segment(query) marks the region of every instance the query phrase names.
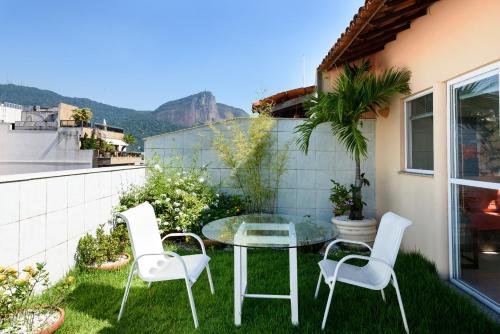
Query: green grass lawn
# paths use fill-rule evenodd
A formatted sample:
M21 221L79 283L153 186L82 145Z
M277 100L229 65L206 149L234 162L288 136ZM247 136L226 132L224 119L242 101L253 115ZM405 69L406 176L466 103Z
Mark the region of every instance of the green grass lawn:
M75 270L72 274L77 278L77 285L65 301L66 320L59 333L274 333L319 333L328 291L327 286L323 284L318 301L313 298L318 272L317 262L322 258L316 254L299 253L298 263L299 277L299 326L290 325L290 304L285 300L246 299L243 306L242 327L236 328L233 322L233 255L231 251L209 251L210 262L216 293L211 296L205 272L194 285L193 291L200 324L198 331L194 328L184 280L155 283L149 290L146 284L137 278L133 282L124 316L120 322L116 321L127 278L129 267L119 271L109 272ZM490 320L468 299L455 291L438 278L434 266L417 254L400 254L396 264L396 271L411 333L500 333L500 325ZM380 292L337 283L325 333L405 333L395 293L391 285L386 290L387 304L383 303ZM250 293L288 293L288 252L250 250L249 255L249 284L248 289Z

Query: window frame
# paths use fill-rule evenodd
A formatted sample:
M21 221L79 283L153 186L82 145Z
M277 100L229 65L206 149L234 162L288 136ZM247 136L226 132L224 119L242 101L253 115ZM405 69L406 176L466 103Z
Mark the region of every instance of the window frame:
M448 203L448 266L449 272L448 276L451 283L455 286L469 294L496 312L500 312L500 306L487 295L468 284L459 277L460 268L458 259L459 259L460 250L458 241L459 237L456 226L459 219L455 210L458 206L456 192L456 188L461 185L486 189L491 189L500 191L500 182L494 182L464 179L457 177L456 168L456 140L455 127L456 123L455 96L455 89L476 81L489 77L495 72L500 82L500 61L496 61L465 73L447 81L447 155Z
M409 102L419 98L430 94L434 94L433 88L430 88L408 97L403 100L404 108L404 158L404 171L409 173L429 175L434 175L434 170L411 168L408 165L411 150L410 129L411 123L407 106ZM433 121L433 126L432 130L434 135L434 109L432 113ZM434 155L434 136L433 137L433 142L432 151ZM434 102L434 96L432 96L433 100ZM433 168L434 166L434 160L433 162Z

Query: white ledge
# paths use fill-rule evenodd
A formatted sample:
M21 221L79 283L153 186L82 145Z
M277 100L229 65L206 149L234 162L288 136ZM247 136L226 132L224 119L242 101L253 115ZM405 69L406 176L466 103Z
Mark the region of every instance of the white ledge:
M18 174L0 175L0 184L4 183L8 183L21 181L25 181L39 179L61 177L66 176L79 175L108 172L125 170L142 169L147 167L144 165L138 165L134 166L128 166L106 167L93 168L83 169L65 170L45 172L31 173Z

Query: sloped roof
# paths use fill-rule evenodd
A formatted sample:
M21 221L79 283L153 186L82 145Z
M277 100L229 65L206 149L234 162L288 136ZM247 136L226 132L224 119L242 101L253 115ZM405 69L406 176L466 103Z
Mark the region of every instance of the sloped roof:
M280 92L260 100L252 103L252 112L258 112L257 108L263 103L272 103L273 105L277 105L299 97L311 94L316 91L316 86L312 86L296 88L291 90Z
M412 21L419 17L426 15L429 6L438 0L366 0L364 6L360 7L357 14L355 14L349 25L337 40L319 66L318 70L326 71L335 66L348 62L360 59L376 52L383 50L386 44L395 40L398 33L404 30L409 29Z

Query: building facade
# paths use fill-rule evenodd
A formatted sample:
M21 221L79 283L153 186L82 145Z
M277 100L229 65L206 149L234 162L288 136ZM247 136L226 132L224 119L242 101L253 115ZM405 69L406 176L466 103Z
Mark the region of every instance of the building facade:
M376 161L376 200L378 217L390 210L413 220L413 225L405 236L403 247L408 250L418 250L435 263L440 274L500 313L500 164L499 119L500 27L500 2L495 0L474 1L462 0L442 0L438 1L367 1L334 46L318 69L318 86L325 91L331 89L343 64L366 58L370 60L376 73L391 67L405 67L412 71L411 96L399 96L392 99L386 117L377 118L375 151Z

